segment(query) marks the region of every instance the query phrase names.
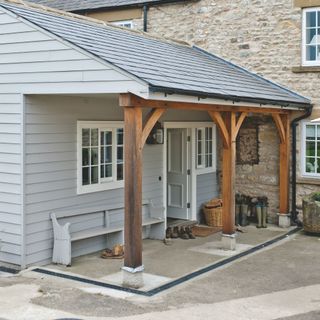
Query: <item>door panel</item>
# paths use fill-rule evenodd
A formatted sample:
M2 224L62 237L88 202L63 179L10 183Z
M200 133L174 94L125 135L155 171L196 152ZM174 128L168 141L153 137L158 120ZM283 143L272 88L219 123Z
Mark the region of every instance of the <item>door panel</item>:
M168 164L167 181L168 185L167 190L167 197L168 201L167 206L167 216L172 218L183 219L188 219L188 210L187 206L188 198L188 177L187 173L188 157L187 134L187 129L168 129Z

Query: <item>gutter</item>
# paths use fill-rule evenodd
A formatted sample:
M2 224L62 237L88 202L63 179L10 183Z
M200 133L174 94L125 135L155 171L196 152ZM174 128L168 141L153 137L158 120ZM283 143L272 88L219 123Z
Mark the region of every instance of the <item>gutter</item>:
M311 105L310 105L304 114L296 118L291 121L292 137L292 184L291 215L291 221L296 224L300 226L301 222L297 220L296 198L296 186L297 174L296 165L297 161L296 150L297 145L296 136L296 129L299 121L300 121L309 117L312 113L313 106Z

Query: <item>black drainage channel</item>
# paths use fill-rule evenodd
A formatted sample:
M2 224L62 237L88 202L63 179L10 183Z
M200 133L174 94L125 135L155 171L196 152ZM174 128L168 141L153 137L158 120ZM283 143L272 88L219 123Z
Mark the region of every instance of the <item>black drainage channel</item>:
M301 230L303 228L295 228L287 233L266 242L256 246L250 249L218 262L208 266L172 281L153 289L146 291L142 291L137 289L127 288L116 285L109 284L98 281L93 280L57 272L52 271L40 268L33 269L34 272L45 274L89 284L101 287L118 290L124 292L136 294L149 297L153 296L187 281L232 262L242 257L246 256L271 245L286 238L287 237Z
M3 272L13 274L17 274L21 271L15 269L2 266L0 266L0 272Z

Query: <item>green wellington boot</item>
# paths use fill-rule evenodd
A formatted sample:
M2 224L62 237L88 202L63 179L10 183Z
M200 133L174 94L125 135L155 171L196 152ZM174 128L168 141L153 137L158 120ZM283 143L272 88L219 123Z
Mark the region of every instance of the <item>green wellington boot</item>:
M267 217L268 207L266 206L264 206L261 208L262 212L262 228L267 228Z
M261 206L257 206L256 209L256 211L258 223L256 227L258 228L262 228L262 210Z

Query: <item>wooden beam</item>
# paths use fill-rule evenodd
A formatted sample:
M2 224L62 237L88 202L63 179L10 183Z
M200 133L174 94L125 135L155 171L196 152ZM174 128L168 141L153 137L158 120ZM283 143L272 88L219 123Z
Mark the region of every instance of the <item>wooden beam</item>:
M151 131L156 123L162 115L166 110L167 109L163 109L159 108L160 109L152 109L148 114L145 119L142 134L141 143L142 149Z
M220 113L215 111L208 111L208 113L212 119L216 124L217 125L222 137L224 147L227 148L229 147L230 141L229 133L227 129L223 119Z
M272 116L273 118L279 133L281 143L284 143L286 138L286 134L284 126L284 124L280 115L278 114L273 114Z
M141 143L142 131L142 108L124 107L124 133L125 145L124 143L125 167L124 191L125 195L125 221L124 242L125 248L124 267L135 268L142 266L142 147Z
M243 122L247 115L247 113L246 112L242 112L236 124L236 125L235 129L234 134L236 136L232 137L233 142L234 141L235 141L241 126Z
M143 108L155 108L189 110L207 111L228 112L241 112L252 113L275 114L289 114L291 111L278 108L253 107L245 106L241 106L221 105L200 103L180 102L171 101L155 100L148 100L144 99L132 94L126 93L128 94L120 94L120 106L125 107L131 107L135 106Z
M280 162L279 179L280 199L279 210L281 214L288 214L289 210L289 170L290 148L290 123L289 116L285 115L281 116L281 121L283 128L284 140L280 144Z

